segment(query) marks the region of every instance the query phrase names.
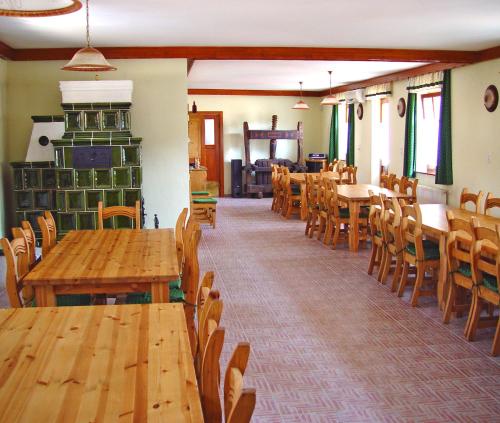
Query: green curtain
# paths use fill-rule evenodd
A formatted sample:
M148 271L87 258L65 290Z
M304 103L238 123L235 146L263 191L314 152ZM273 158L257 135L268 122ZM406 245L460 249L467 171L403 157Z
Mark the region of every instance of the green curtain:
M414 178L416 175L416 160L417 126L417 94L413 93L408 93L406 116L404 147L404 157L403 174L404 176Z
M354 166L355 158L355 147L354 143L355 137L355 127L354 123L355 121L355 117L354 104L349 104L348 113L348 124L347 145L346 164L349 166Z
M435 184L453 185L452 155L452 145L451 122L451 70L444 70L443 83L441 91L441 103L439 129L437 159L437 166L435 178Z
M330 162L335 159L339 159L338 154L338 142L339 134L338 111L338 105L333 105L332 110L330 130L329 145L329 155L328 157Z

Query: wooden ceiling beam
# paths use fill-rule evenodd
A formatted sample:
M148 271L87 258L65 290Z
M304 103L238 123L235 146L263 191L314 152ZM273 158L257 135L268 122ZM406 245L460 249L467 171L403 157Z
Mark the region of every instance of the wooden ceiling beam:
M0 58L11 60L13 57L14 53L14 49L9 46L1 41L0 42Z
M253 96L287 96L300 97L300 90L259 90L237 89L200 89L190 88L188 90L188 94L195 95L230 95ZM303 91L302 93L303 97L318 97L322 96L321 91Z
M191 70L194 64L195 60L193 59L187 59L187 75L189 76Z
M196 60L293 60L316 61L370 61L425 62L472 63L479 59L481 53L473 51L433 50L387 49L357 48L327 48L305 47L228 47L182 46L166 46L164 47L96 47L109 59L179 58L188 58ZM12 60L69 60L78 48L43 48L41 49L13 49L13 55Z

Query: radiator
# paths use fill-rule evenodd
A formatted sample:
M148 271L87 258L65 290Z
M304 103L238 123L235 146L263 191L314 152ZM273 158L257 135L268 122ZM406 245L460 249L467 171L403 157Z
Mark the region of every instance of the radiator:
M436 187L432 187L423 185L417 185L417 199L418 203L423 204L447 204L448 196L448 192L445 190Z

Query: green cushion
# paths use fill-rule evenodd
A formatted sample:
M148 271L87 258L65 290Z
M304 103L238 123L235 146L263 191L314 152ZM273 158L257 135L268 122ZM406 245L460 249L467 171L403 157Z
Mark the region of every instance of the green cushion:
M145 292L143 293L131 293L127 294L126 299L126 304L147 304L151 303L151 292ZM175 281L171 281L176 283L179 282L179 288L170 286L169 282L169 296L170 302L182 302L185 300L185 296L184 292L180 288L180 279Z
M57 306L80 306L91 305L91 295L85 294L79 294L75 295L56 295L56 302Z
M193 203L200 204L217 204L217 200L214 198L195 198L197 199L193 199Z
M375 235L380 238L384 237L383 236L382 232L380 231L376 231Z
M209 192L207 191L192 191L191 194L194 195L209 195Z
M457 272L468 278L472 278L472 272L471 267L469 263L461 263L457 270Z
M169 294L169 298L171 303L182 302L184 302L185 298L184 292L180 289L170 289Z
M350 214L349 212L349 208L339 208L339 213L341 218L349 218Z
M424 256L424 260L435 260L440 258L439 245L429 240L423 240ZM415 244L409 243L405 249L405 250L412 255L416 255Z
M499 292L498 287L498 282L496 277L487 273L483 273L483 285L489 289L495 292Z
M182 282L180 278L179 279L172 281L169 282L169 289L179 289L181 288L181 284Z
M301 192L300 187L301 186L296 185L292 185L291 187L292 193L292 195L300 195Z

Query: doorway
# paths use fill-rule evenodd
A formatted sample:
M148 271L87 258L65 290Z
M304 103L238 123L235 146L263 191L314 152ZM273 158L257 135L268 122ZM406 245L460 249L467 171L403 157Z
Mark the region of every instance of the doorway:
M224 196L224 170L223 147L223 111L199 111L197 112L189 112L189 119L190 131L190 140L194 147L192 151L197 151L201 166L207 167L207 189L211 195ZM190 161L192 155L190 151Z

